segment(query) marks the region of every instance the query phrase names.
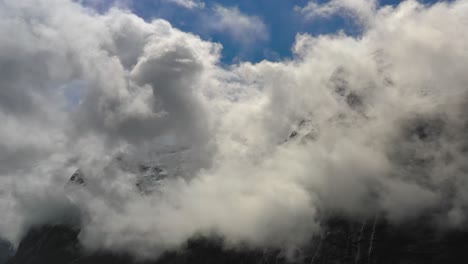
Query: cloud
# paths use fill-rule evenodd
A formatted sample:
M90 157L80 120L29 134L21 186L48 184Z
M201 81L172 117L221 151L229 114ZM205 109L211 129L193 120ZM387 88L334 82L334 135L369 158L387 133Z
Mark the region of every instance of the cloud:
M323 3L319 3L314 0L309 2L303 7L295 7L296 11L305 17L305 19L310 20L318 18L327 18L335 15L348 16L355 18L358 22L366 24L372 19L376 12L377 2L373 0L333 0Z
M300 33L293 48L295 57L286 61L237 64L226 67L219 66L220 45L179 30L163 20L146 21L129 12L114 8L101 15L74 2L64 0L2 1L0 5L0 36L6 36L0 44L0 122L0 207L1 211L0 236L17 242L28 227L35 224L66 222L79 213L81 220L80 241L90 249L104 249L130 253L143 258L155 258L164 250L177 248L193 235L223 235L229 247L244 244L254 247L294 247L306 243L311 235L319 231L320 222L326 215L337 213L360 219L377 215L395 223L427 214L429 220L447 227L462 227L467 224L466 113L468 51L467 4L463 1L426 6L409 0L396 7L376 8L361 37L339 34L315 36ZM141 164L163 167L168 175L159 189L152 194L140 195L135 184L141 176ZM85 174L86 187L64 186L77 167ZM240 14L238 10L219 7L221 12Z
M213 14L208 15L205 23L208 31L212 31L229 35L233 41L245 45L252 45L258 42L267 40L269 36L267 27L260 17L247 15L241 12L238 7L226 7L219 5L215 5L213 8Z
M167 2L173 3L182 7L190 9L199 8L203 8L205 7L205 3L201 1L187 0L164 0Z

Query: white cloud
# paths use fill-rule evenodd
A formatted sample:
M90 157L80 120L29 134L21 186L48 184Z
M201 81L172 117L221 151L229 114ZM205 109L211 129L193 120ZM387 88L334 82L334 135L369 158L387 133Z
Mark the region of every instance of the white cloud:
M124 251L143 257L156 257L163 250L176 248L193 235L218 233L226 238L228 246L240 243L261 247L302 245L317 228L323 212L342 212L360 218L378 214L392 221L404 220L430 211L440 223L463 225L467 223L466 110L468 53L467 4L463 1L425 6L410 0L396 7L376 9L362 36L355 38L343 34L314 37L304 34L297 36L294 59L278 62L244 63L225 68L219 66L220 46L174 28L164 20L145 21L126 11L114 9L100 15L67 0L0 0L0 36L6 36L0 43L0 195L0 236L16 241L27 226L48 221L61 221L67 215L83 214L81 240L86 247ZM166 166L170 176L161 191L143 197L135 191L136 172L131 167L142 162ZM86 188L64 189L65 182L77 167L83 170L87 181ZM70 109L62 88L79 89L80 103ZM300 130L297 137L287 140L292 130Z
M262 19L256 16L251 16L243 13L236 7L224 7L220 5L216 5L213 9L214 13L208 15L205 22L205 26L207 30L228 34L232 39L235 42L246 45L251 45L259 41L264 41L268 39L269 35L268 30Z
M375 14L377 6L377 2L374 0L332 0L325 3L318 3L314 0L307 3L304 7L296 7L296 10L308 20L319 18L329 17L335 15L341 15L350 16L356 18L359 22L368 24Z
M201 1L191 0L164 0L164 1L173 3L182 7L190 9L199 8L203 8L205 7L205 3Z

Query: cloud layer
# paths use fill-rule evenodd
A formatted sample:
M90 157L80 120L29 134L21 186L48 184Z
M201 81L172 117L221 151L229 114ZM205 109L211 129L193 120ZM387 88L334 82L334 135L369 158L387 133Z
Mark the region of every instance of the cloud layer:
M352 37L341 34L316 36L298 34L294 48L294 58L280 62L243 63L223 68L218 65L221 46L176 29L164 20L145 21L127 11L115 9L101 15L72 1L60 0L0 0L0 117L2 124L0 131L0 236L17 242L28 225L67 221L79 213L82 219L81 242L91 249L124 250L141 257L155 257L164 250L176 248L193 235L219 233L232 246L242 243L258 247L273 246L284 247L300 245L317 231L321 217L330 213L343 213L351 217L368 217L378 214L392 221L403 221L430 212L435 223L448 227L459 227L466 223L468 199L466 102L468 85L468 5L465 0L426 6L408 0L398 6L367 9L363 36ZM146 162L167 168L168 176L162 188L150 195L142 196L134 189L138 174L134 167ZM77 167L86 175L86 187L63 186ZM348 6L361 10L350 1ZM218 12L237 12L222 9Z

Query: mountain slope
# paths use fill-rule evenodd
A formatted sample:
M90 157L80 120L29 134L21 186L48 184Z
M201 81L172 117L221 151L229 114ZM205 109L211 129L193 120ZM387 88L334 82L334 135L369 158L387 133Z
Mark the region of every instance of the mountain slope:
M13 246L8 242L1 239L0 240L0 264L2 264L6 262L13 254Z
M340 263L345 264L368 263L383 264L398 263L429 264L462 263L468 260L468 232L456 231L440 231L424 223L424 219L397 225L393 225L377 219L360 222L348 220L342 217L335 217L327 220L324 224L322 234L313 238L308 246L288 251L283 251L276 249L250 249L246 247L240 247L236 249L224 248L221 238L211 238L201 237L195 238L186 243L181 250L164 254L159 260L154 261L140 262L145 264L188 263L194 264L201 263L321 263L325 264ZM7 264L72 264L141 263L126 255L117 255L111 252L86 252L80 245L78 240L79 230L65 226L45 226L30 230L21 242L15 255Z

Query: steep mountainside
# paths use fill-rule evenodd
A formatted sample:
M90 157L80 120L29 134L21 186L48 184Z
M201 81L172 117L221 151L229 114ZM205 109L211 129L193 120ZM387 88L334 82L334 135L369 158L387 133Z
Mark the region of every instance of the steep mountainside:
M0 239L0 264L2 264L6 262L13 254L13 249L12 245L8 242Z
M310 239L308 245L292 249L260 248L250 248L245 245L240 245L235 248L225 246L221 237L195 237L190 240L177 251L164 253L158 260L144 261L135 260L132 256L107 251L91 252L85 250L79 242L80 227L67 225L45 225L31 228L23 238L15 254L7 263L14 264L129 264L137 263L148 264L191 264L248 263L265 264L272 263L369 264L431 264L464 263L468 261L468 230L442 229L431 221L432 217L427 216L396 224L386 221L383 216L360 220L337 214L322 216L321 232ZM164 187L169 173L162 165L141 164L132 164L118 158L119 164L122 168L138 175L134 189L142 195L149 195ZM318 132L312 121L303 119L291 133L283 144L302 143L316 138ZM78 169L71 177L68 184L82 188L87 188L86 175ZM417 133L427 137L429 129L418 129Z
M250 249L246 247L231 249L223 247L222 239L216 238L195 238L185 244L182 250L175 252L168 252L156 261L139 262L128 256L120 255L110 252L86 252L80 245L78 241L79 229L63 226L44 226L31 229L21 242L15 255L7 264L69 264L142 263L146 264L185 263L189 264L204 263L317 263L329 264L333 263L348 264L364 263L371 264L410 263L414 264L463 263L468 260L468 232L456 231L441 232L425 224L423 219L409 223L394 225L375 219L361 222L357 222L336 217L327 220L323 229L323 233L314 237L308 246L286 252L275 249Z

